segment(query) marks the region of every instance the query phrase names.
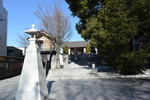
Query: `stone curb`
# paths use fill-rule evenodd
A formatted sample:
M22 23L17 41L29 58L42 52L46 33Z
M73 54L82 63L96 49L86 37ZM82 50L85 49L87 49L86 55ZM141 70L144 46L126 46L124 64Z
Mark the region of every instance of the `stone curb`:
M102 76L98 75L98 78L101 79L113 79L117 78L115 79L124 78L150 78L150 74L148 75L145 74L141 75L118 75L106 76Z

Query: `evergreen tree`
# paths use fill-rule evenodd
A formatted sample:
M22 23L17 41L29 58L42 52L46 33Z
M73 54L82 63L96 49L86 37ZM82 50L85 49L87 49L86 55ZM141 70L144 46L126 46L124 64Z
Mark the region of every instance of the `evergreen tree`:
M91 53L91 49L89 44L87 44L86 47L86 53L89 54Z
M68 50L69 48L66 44L65 47L63 49L64 53L67 54L68 54Z
M101 5L103 5L104 0L64 0L70 5L69 8L72 12L73 17L74 16L76 16L81 19L79 21L76 25L76 28L79 34L81 34L82 37L87 40L90 39L91 36L87 34L88 35L84 36L83 37L82 30L87 28L86 27L87 22L91 16L97 16L100 9Z
M140 72L144 67L147 62L146 58L149 57L150 41L150 12L149 14L150 8L150 4L149 0L104 0L98 0L98 2L94 2L94 4L92 4L95 10L96 5L97 6L99 7L94 14L89 12L94 11L90 9L90 0L83 0L85 1L80 1L79 6L81 2L86 2L86 4L84 3L83 11L86 7L86 10L82 12L81 13L82 9L76 10L78 11L73 10L73 14L77 16L85 16L83 17L78 17L82 20L85 20L85 23L80 22L81 26L82 24L86 27L80 27L82 36L86 39L91 39L91 42L92 46L98 48L99 51L98 51L101 56L108 65L113 67L121 71L121 73L126 74L136 74ZM70 9L76 5L70 4ZM86 14L89 15L86 19ZM72 1L74 0L70 0L70 2Z

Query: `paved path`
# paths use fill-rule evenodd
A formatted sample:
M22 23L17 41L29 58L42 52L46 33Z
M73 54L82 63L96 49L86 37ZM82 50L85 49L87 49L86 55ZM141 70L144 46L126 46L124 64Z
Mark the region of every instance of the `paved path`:
M150 96L150 79L90 79L86 80L68 80L50 81L48 82L48 86L50 94L47 100L149 100ZM3 80L0 81L0 100L14 100L16 95L17 88L20 76L17 76L15 77Z
M9 79L0 80L0 100L15 100L15 98L17 90L20 77L21 76L15 76L17 77L7 78Z

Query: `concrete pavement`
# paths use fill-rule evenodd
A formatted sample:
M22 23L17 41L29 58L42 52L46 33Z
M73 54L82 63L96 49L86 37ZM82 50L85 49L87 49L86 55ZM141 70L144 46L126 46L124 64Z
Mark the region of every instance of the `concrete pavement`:
M0 100L15 100L15 98L17 90L20 77L20 76L21 75L10 78L2 80L0 80Z
M50 94L47 100L149 100L150 96L150 79L100 79L93 79L91 80L60 80L52 83L52 87L50 93Z
M47 81L49 93L49 96L47 100L149 100L150 96L150 79L148 78L146 79L97 79L79 80L65 80L51 81ZM14 77L3 80L0 81L0 100L14 100L16 95L18 84L20 77L21 76L18 76Z

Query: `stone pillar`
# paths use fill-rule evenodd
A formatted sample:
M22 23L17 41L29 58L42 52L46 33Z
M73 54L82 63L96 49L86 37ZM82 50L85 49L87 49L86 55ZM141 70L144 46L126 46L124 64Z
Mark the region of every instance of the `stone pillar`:
M71 52L70 51L70 47L68 50L68 54L69 56Z
M96 54L98 54L97 48L95 48Z
M84 54L86 54L86 48L84 48Z
M48 95L48 91L46 81L46 77L43 66L41 57L40 50L36 43L36 38L31 38L29 39L30 43L29 47L27 49L24 61L22 72L20 78L19 84L16 96L16 100L44 100Z
M95 69L95 64L92 64L92 68Z

